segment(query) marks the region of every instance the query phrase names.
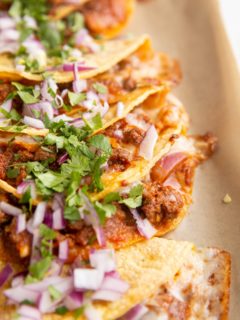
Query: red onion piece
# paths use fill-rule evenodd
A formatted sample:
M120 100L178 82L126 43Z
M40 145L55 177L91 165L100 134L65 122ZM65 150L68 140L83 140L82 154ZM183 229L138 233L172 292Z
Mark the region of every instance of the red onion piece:
M4 295L11 300L17 303L20 303L25 300L32 301L30 302L36 303L39 297L39 293L32 290L27 289L23 286L18 287L12 288L4 291Z
M36 308L32 307L33 306L22 305L17 311L17 313L21 316L29 318L35 320L41 320L42 318L40 311Z
M119 300L122 296L122 294L118 292L109 290L103 290L101 289L97 291L92 295L92 299L95 300L111 301L115 301Z
M102 271L93 269L80 269L78 268L74 270L74 286L76 290L95 290L99 289L102 283L104 277L104 273Z
M84 62L80 63L78 61L77 70L81 72L82 71L88 71L96 69L95 67L86 66L82 65L84 64ZM67 63L63 64L63 71L68 72L70 72L74 70L74 64L72 63Z
M119 278L117 278L113 276L108 275L106 276L105 276L102 284L100 288L100 290L104 290L121 293L122 294L126 292L129 288L129 284L128 283L124 281Z
M48 209L47 209L45 214L43 223L47 225L48 227L52 228L53 220L52 211Z
M52 208L53 210L62 209L63 211L64 207L64 198L63 194L59 193L56 193L54 196L52 204Z
M12 275L13 271L12 266L11 268L10 264L8 264L1 270L0 275L0 288L6 283L11 275Z
M17 216L21 214L22 214L22 210L14 206L9 204L4 201L0 201L0 210L1 210L5 213L10 215Z
M57 161L58 164L60 165L64 163L68 160L68 154L67 153L63 153L65 154L61 155Z
M9 99L5 101L3 101L5 102L1 104L1 109L3 109L7 112L10 112L12 108L12 105L13 99ZM1 115L1 111L0 113Z
M123 114L124 109L125 107L123 103L122 102L118 102L117 105L117 117L121 117Z
M74 310L82 306L83 304L83 293L81 292L76 292L74 291L67 296L64 301L64 305L66 306L68 310Z
M20 275L15 276L12 280L11 282L11 286L12 288L20 286L23 286L24 284L24 276L20 274Z
M57 230L61 230L64 229L65 225L65 223L63 215L63 210L59 208L60 209L55 210L53 213L53 229Z
M157 231L151 224L147 218L143 219L140 216L136 209L130 209L131 212L136 222L139 233L143 236L148 239L152 238L156 233Z
M176 175L171 175L163 182L163 186L170 186L175 189L179 191L181 190L181 184L180 184L175 176Z
M32 228L36 228L43 222L47 206L47 203L45 202L40 202L37 206L34 213L32 226L34 227Z
M26 116L24 116L23 120L24 124L25 124L31 127L38 129L44 129L45 127L44 123L41 120Z
M46 292L41 293L38 303L38 309L43 313L49 313L53 312L56 308L57 305L59 301L53 301L50 295L49 291L44 291Z
M16 22L11 17L7 16L5 17L1 16L0 19L0 30L9 29L14 29L16 26Z
M104 249L100 250L93 250L90 254L90 258L89 256L91 266L94 268L95 268L104 272L110 272L115 270L116 268L116 264L114 256L114 250L112 249Z
M17 233L20 233L26 229L26 214L23 213L23 214L18 215L17 220Z
M119 320L140 320L148 311L147 307L139 304L137 305L128 311L125 315L118 319Z
M36 193L36 189L35 182L32 180L26 180L28 181L24 181L17 186L17 193L22 194L26 192L28 188L29 187L30 187L31 197L32 199L36 199L37 195Z
M69 249L68 244L68 240L66 239L62 241L59 244L59 259L63 261L67 260L68 258L68 253Z
M151 125L149 129L148 129L144 138L140 145L139 154L141 156L148 160L150 160L153 156L154 148L156 143L158 139L158 133L154 125Z

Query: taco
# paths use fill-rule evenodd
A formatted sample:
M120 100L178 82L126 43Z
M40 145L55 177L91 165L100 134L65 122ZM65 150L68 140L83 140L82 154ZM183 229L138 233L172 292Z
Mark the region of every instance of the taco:
M76 265L72 267L73 274L68 269L63 277L50 275L37 282L29 282L29 276L37 274L33 267L29 267L28 282L24 284L21 280L26 279L26 275L17 272L25 270L23 266L16 264L11 266L3 264L5 273L4 279L5 287L2 293L1 314L4 320L10 319L16 314L25 319L53 319L101 319L105 320L116 319L126 320L131 319L154 319L158 316L164 316L170 319L175 319L179 317L183 319L202 319L208 317L215 317L219 319L227 319L229 300L230 272L230 257L228 253L214 248L196 248L190 243L155 238L115 252L115 261L112 250L103 250L92 252L89 263L86 261L85 266ZM11 278L12 288L7 289L7 282ZM82 277L88 273L89 277L84 282ZM83 286L82 292L77 291L79 286ZM61 289L61 295L56 295ZM28 302L22 302L27 297Z
M64 18L73 12L80 12L83 14L87 27L93 35L99 35L107 39L112 38L120 34L122 30L126 27L132 15L134 8L134 0L100 0L70 1L64 1L52 0L52 6L50 11L50 15L52 19L57 20Z

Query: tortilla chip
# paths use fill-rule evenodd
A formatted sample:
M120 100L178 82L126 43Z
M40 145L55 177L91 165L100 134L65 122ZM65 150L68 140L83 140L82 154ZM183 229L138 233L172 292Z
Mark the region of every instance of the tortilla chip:
M191 252L193 245L187 242L179 242L157 238L155 238L149 241L142 242L130 247L116 251L117 269L122 279L129 283L130 288L126 294L118 301L107 303L109 302L103 303L100 302L93 304L101 314L103 320L110 320L115 319L122 315L135 305L142 302L145 299L153 295L161 285L172 279L183 264L185 260ZM43 317L44 320L69 320L75 319L72 314L61 316L52 314ZM1 315L5 312L3 320L11 320L11 313L4 305L4 300L2 300L2 311L0 306ZM78 320L86 319L84 317L80 317Z
M181 314L181 319L219 319L224 320L228 319L230 288L231 258L228 252L214 248L193 248L192 252L187 258L175 277L161 287L155 295L146 301L146 305L149 310L148 315L152 320L160 316L168 318L174 307L174 315L177 319Z
M106 71L119 62L128 56L135 51L148 40L148 35L142 35L138 37L133 37L130 39L123 39L108 41L103 43L103 49L96 53L86 54L81 61L85 63L85 66L94 68L94 69L86 71L79 72L79 78L84 79L90 78L95 76L98 74ZM6 54L0 54L0 78L6 80L18 80L25 79L35 81L39 81L43 80L43 74L33 74L29 72L22 71L16 70L14 62L11 56ZM48 74L50 76L58 83L65 83L70 82L74 80L73 72L57 71L49 71Z

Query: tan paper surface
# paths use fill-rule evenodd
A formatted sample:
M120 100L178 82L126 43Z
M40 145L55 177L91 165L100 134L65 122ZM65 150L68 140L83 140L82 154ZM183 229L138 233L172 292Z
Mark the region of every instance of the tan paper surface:
M130 33L150 33L155 48L168 53L172 56L179 58L182 67L184 79L181 85L175 92L184 103L191 117L191 130L195 133L203 133L209 130L215 133L219 139L219 149L215 156L199 169L196 178L193 198L194 203L189 210L189 214L177 230L168 235L169 238L192 241L201 246L214 246L226 249L232 254L232 284L230 320L240 320L240 314L240 175L240 78L221 19L217 0L148 0L138 5L133 22L129 28ZM223 205L222 200L227 192L232 197L232 203Z

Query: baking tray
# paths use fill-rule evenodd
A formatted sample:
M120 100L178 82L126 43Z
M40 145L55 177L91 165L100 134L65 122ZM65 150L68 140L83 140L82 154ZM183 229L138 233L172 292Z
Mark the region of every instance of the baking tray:
M217 0L147 0L137 6L134 18L129 28L129 32L150 34L155 48L179 59L181 63L184 78L182 84L174 91L184 103L190 115L191 121L191 133L204 133L210 130L219 137L219 148L216 154L206 163L197 170L193 198L194 204L190 207L189 214L177 230L168 235L168 238L191 241L201 246L215 246L228 250L232 256L232 268L230 320L240 320L240 303L238 294L240 286L239 272L240 268L240 79L237 68L223 24ZM221 201L227 192L233 200L230 204L225 204Z

